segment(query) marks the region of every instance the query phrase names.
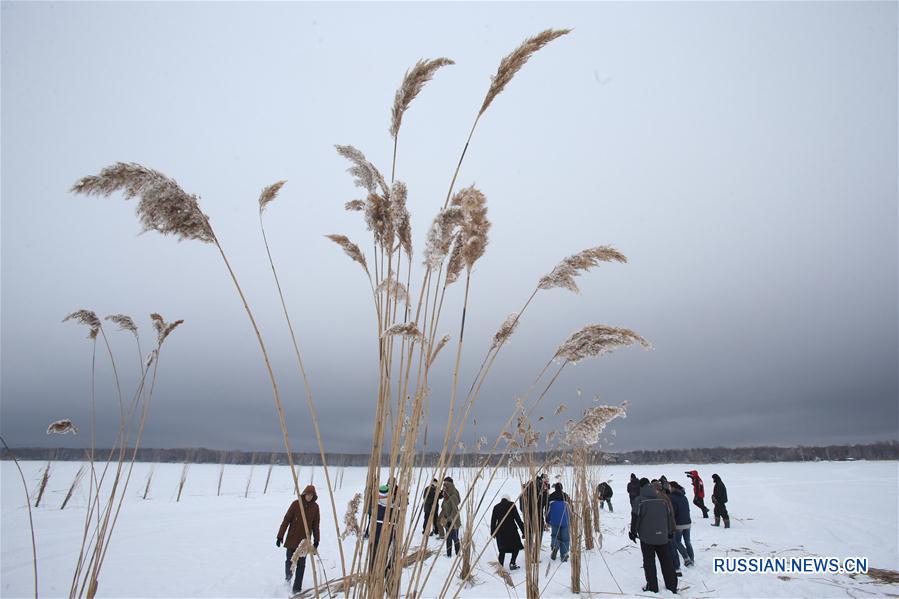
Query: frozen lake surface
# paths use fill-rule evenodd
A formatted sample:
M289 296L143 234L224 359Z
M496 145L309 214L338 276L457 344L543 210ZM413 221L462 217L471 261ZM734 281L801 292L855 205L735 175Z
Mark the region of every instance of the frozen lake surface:
M856 462L725 464L717 465L603 466L598 477L613 484L615 513L602 512L603 549L584 552L582 594L589 596L660 596L640 592L644 583L639 547L627 539L628 503L625 487L630 472L653 479L663 474L689 488L684 471L697 468L706 483L709 508L713 473L720 474L728 489L732 529L713 528L693 506L692 540L696 553L696 566L682 569L681 597L862 597L899 595L899 585L875 584L869 577L834 574L714 574L713 558L730 556L800 556L867 557L870 567L899 570L897 516L898 462ZM148 499L141 499L150 463L137 464L100 579L99 597L238 597L285 598L291 593L283 580L284 549L274 547L278 527L293 495L288 467L275 466L267 494L262 494L268 464L254 466L249 498L244 495L251 466L226 465L221 496L217 496L218 464L192 464L180 503L175 501L182 464L157 464ZM80 463L58 462L52 465L48 488L40 507L34 511L41 597L66 596L83 530L87 477L65 510L58 509ZM2 561L0 591L2 597L33 597L31 546L24 494L12 461L2 461ZM341 572L331 512L321 468L301 467L301 486L311 482L317 486L322 517L319 573L334 579ZM515 587L507 587L486 562L496 560L495 545L491 545L476 568L475 584L462 590L461 597L524 597L524 569L511 573ZM540 583L546 597L570 597L570 565L548 560L548 539L545 535ZM354 493L363 491L364 468L331 468L340 519ZM518 494L521 481L503 469L487 495ZM427 596L437 595L452 561L439 552ZM37 487L45 462L22 462L30 490ZM476 527L476 550L480 550L489 535L488 517ZM451 472L463 496L469 475L457 468ZM355 538L344 540L345 553L351 557ZM305 586L313 582L307 566Z

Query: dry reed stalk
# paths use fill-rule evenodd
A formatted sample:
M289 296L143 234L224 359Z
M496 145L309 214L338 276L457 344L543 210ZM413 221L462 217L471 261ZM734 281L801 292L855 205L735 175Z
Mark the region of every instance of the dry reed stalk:
M272 453L270 457L270 462L268 468L265 482L264 487L263 494L266 494L269 484L272 472L276 457L276 453Z
M190 459L189 455L187 459L184 463L180 477L179 482L176 500L176 502L179 502L184 486L186 482L190 466Z
M52 462L52 455L47 463L40 480L36 495L36 498L34 507L38 508L42 499L44 493L48 482L50 473L50 469Z
M64 499L60 507L60 510L64 509L71 498L75 490L79 484L83 476L86 467L83 463L77 471L70 486Z
M507 586L511 587L515 586L510 574L508 570L502 565L497 561L491 561L487 563L494 571L504 582Z
M19 473L21 481L26 498L26 506L29 518L29 523L32 545L33 574L34 590L35 599L38 599L38 575L36 551L36 544L31 506L31 499L28 490L28 486L21 468L15 454L10 448L1 435L0 440L10 457L12 458Z
M337 521L337 512L321 432L309 382L294 329L289 314L281 285L269 246L262 216L266 205L275 199L284 182L281 181L264 189L259 199L260 211L260 226L267 255L273 275L282 309L291 338L298 367L304 385L305 395L317 442L325 476L328 493L334 519L335 533L339 535L339 527ZM342 544L338 546L341 563L342 575L346 575L345 561ZM265 488L267 488L274 460L274 454L272 454L272 463L269 467ZM307 536L309 535L308 526L305 521L305 512L302 516ZM365 268L365 259L360 252L361 262ZM352 245L346 239L345 244Z
M251 456L251 466L245 488L245 493L244 497L248 498L250 486L251 486L255 464L255 459L256 455L255 452Z
M217 496L221 496L221 489L225 467L226 452L222 451L220 454L220 464L218 480L217 485Z
M165 235L171 234L181 239L191 239L215 245L226 267L255 333L272 388L282 434L293 478L296 497L300 497L299 483L294 466L284 411L279 390L264 341L242 289L222 247L214 233L206 215L200 210L197 197L186 193L175 181L141 165L119 163L105 169L99 175L82 178L71 189L77 193L108 196L122 190L126 199L140 196L137 213L145 230L155 230Z
M150 469L147 476L145 488L142 497L145 501L149 492L153 476L155 469L155 463Z

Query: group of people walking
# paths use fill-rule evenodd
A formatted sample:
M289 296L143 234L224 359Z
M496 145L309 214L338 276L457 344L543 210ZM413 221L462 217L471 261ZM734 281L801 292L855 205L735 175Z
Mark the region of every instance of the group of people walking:
M643 591L659 592L659 585L655 561L659 561L665 587L676 593L682 564L688 568L694 564L694 551L690 540L691 516L685 488L661 475L658 479L637 478L632 472L627 487L631 505L629 539L635 543L639 538L646 581ZM518 570L517 558L528 536L533 547L541 547L544 531L550 530L551 560L568 561L570 550L570 499L558 481L551 488L545 473L523 485L518 507L507 494L493 508L490 523L490 532L497 545L499 564L505 567L505 557L509 555L509 570ZM294 555L303 542L311 539L313 550L318 548L320 516L315 486L307 485L299 499L292 501L277 532L276 545L286 549L285 578L290 581L293 562L297 562L292 592L301 591L308 549L294 560ZM461 498L452 478L448 476L440 483L434 478L423 493L422 534L445 539L447 558L460 553L459 531ZM373 557L378 547L391 493L390 485L379 486L377 502L373 502L366 514L375 520L375 536L369 553ZM714 526L731 527L726 504L728 500L726 487L718 474L712 474L714 485L712 495ZM685 472L692 485L694 504L701 510L703 518L709 518L703 481L696 470ZM596 497L611 513L613 491L608 482L601 482L596 489ZM398 491L394 483L392 496Z
M639 479L632 472L627 488L632 507L629 537L635 544L639 537L646 583L642 591L659 592L659 587L655 561L659 561L665 587L676 594L678 584L677 579L681 574L681 557L684 561L684 566L689 567L694 564L694 552L690 538L691 516L685 488L675 481L670 481L664 476L651 480L644 478ZM714 486L712 496L715 520L712 526L719 526L723 518L725 528L730 528L730 520L726 509L727 497L726 487L718 474L713 474ZM685 473L691 481L694 495L693 502L702 512L704 518L708 518L708 510L704 503L705 492L703 482L697 471L693 470Z

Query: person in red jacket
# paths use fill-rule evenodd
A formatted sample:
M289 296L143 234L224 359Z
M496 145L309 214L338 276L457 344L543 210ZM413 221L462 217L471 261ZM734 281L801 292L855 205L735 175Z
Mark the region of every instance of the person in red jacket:
M318 549L320 537L319 533L320 511L316 502L317 498L316 488L312 485L308 485L304 490L301 496L301 500L293 500L283 519L277 534L276 546L280 547L283 543L286 550L285 574L287 581L291 578L291 561L294 553L305 539L307 544L310 536L314 538L313 547ZM301 554L297 561L296 572L292 588L294 593L301 592L306 560L306 556ZM302 510L299 504L302 500ZM287 535L285 540L285 531Z
M704 503L704 487L703 482L696 470L685 472L685 473L691 480L693 487L694 495L693 504L700 508L703 514L703 518L708 518L708 510Z

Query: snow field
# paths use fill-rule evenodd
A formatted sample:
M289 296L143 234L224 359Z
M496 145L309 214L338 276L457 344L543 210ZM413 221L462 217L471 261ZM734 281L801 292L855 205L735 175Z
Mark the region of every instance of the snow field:
M696 552L696 566L683 569L680 597L867 597L899 594L898 586L876 584L865 576L794 574L714 574L712 558L730 556L802 556L867 557L871 567L899 570L897 519L898 462L822 462L703 465L603 466L600 478L612 481L614 513L602 512L603 549L584 552L582 589L590 596L660 596L640 592L644 582L639 547L628 540L629 505L625 487L630 472L653 479L663 474L689 488L684 471L697 468L707 485L707 504L711 509L711 473L719 473L728 487L732 529L715 528L693 507L692 543ZM286 466L275 466L267 494L262 495L268 464L255 465L248 499L244 495L251 466L226 465L221 496L217 496L218 464L192 464L180 502L175 502L182 464L136 464L129 489L99 582L99 597L288 597L290 587L283 582L284 550L274 545L278 526L293 496L291 476ZM34 510L41 597L66 596L80 542L85 511L87 475L64 511L58 509L80 464L76 462L54 462L41 508ZM33 597L31 545L24 494L13 462L4 460L0 474L1 538L0 597ZM300 484L316 484L322 516L319 577L337 578L341 573L332 515L321 468L301 467ZM497 558L492 542L476 568L475 585L461 589L461 598L524 597L524 570L511 573L515 587L507 587L487 563ZM540 585L545 597L570 597L570 565L549 560L549 538L544 535ZM490 498L518 494L521 482L502 470L488 492L488 499L476 518L476 553L489 537ZM348 501L364 486L365 468L330 468L340 521ZM453 561L440 550L426 595L437 595ZM30 493L37 487L45 462L22 462ZM450 472L464 497L470 474L457 469ZM156 468L147 501L141 498L150 467ZM355 540L352 536L343 542L349 563ZM305 587L312 586L312 574L307 565ZM442 549L438 540L432 539L429 546ZM458 589L458 578L450 587L452 594Z

